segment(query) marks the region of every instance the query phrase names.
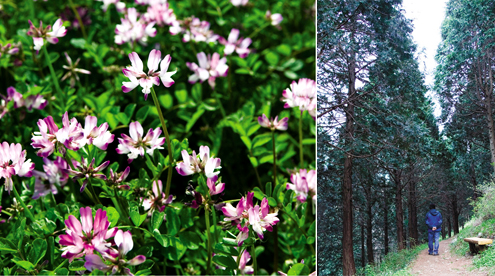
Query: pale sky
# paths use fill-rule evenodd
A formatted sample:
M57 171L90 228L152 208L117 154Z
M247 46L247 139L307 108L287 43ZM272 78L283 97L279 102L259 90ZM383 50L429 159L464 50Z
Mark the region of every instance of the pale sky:
M412 34L414 42L417 44L417 54L420 64L420 69L425 75L426 85L432 87L434 83L434 71L437 65L437 64L434 58L436 53L437 48L441 40L441 25L445 15L445 10L448 0L403 0L402 6L405 11L406 18L413 20L414 30ZM437 118L441 114L441 110L437 100L435 99L435 95L430 91L427 95L433 98L436 105L434 114Z

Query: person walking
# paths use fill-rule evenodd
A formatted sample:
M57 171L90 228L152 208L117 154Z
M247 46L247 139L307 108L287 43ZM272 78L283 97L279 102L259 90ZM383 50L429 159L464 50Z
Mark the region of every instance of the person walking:
M428 237L429 255L438 256L439 243L439 239L441 230L442 220L442 216L439 211L435 209L435 204L430 204L429 208L431 209L427 212L425 221L428 228ZM434 242L434 247L432 246Z

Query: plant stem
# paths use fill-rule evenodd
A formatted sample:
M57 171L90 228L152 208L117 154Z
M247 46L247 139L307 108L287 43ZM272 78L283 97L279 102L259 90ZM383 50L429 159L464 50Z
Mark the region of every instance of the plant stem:
M302 125L303 112L305 111L302 111L300 115L299 122L299 141L300 159L300 166L301 170L304 166L303 153L303 146L302 139L303 141Z
M99 199L95 198L97 199L93 198L93 197L91 193L88 189L84 189L84 191L89 198L96 204L100 204ZM66 151L66 154L64 154L64 158L69 165L72 170L75 170L75 168L68 155ZM81 179L77 179L77 180L82 188L83 184Z
M47 61L52 79L53 82L57 91L58 95L63 98L63 94L58 82L56 75L51 62L47 49L47 45L45 42L45 45L41 48L43 48L43 52L45 56L46 61Z
M167 144L169 161L169 167L167 177L167 181L165 191L165 197L167 198L169 195L172 176L173 162L173 155L170 138L167 129L161 109L155 91L153 87L151 87L151 93L161 122ZM161 197L161 193L160 192L159 197Z
M207 234L207 240L208 238L207 245L207 252L208 256L207 261L207 266L206 273L207 275L211 275L211 265L212 257L211 250L212 252L211 242L210 223L209 217L209 213L208 206L205 206L205 219Z
M270 23L266 23L266 24L260 27L254 31L248 36L246 37L253 39L254 36L259 32L265 28L271 25Z
M100 202L98 197L96 193L92 184L91 179L89 176L87 179L88 183L88 185L93 196L98 202L98 204L102 203Z
M257 275L257 261L255 249L254 242L251 246L251 252L252 250L251 254L253 259L253 268L254 272L253 275Z
M85 40L87 40L87 36L86 34L84 25L82 20L77 10L74 5L72 0L69 0L69 4L71 8L75 15L76 19L77 19L81 29L81 31Z
M218 102L218 104L220 108L221 113L224 119L225 117L226 119L226 113L224 109L222 103L221 105L221 101L218 93L214 91L213 93L215 97Z
M275 135L275 131L272 130L272 137L273 155L273 188L275 188L277 184L277 172L276 155L276 148Z
M25 204L22 200L16 189L15 184L15 183L12 184L14 195L17 200L21 205L24 209L27 218L29 218L34 224L35 220L34 217L27 206Z

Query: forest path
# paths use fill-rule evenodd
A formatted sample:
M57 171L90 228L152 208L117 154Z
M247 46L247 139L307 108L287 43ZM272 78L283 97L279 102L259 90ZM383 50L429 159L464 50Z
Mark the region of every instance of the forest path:
M462 275L484 276L488 273L477 270L472 270L472 256L458 256L450 252L450 244L453 237L446 240L441 241L439 247L439 256L428 255L428 248L420 252L412 267L411 272L412 275L426 275L439 276Z

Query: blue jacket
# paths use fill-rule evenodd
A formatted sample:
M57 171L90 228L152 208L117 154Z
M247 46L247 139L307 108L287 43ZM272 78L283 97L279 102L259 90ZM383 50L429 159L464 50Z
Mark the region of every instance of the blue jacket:
M430 231L434 227L438 228L434 231L441 231L442 220L442 216L440 212L435 209L432 209L427 213L425 221L427 226Z

